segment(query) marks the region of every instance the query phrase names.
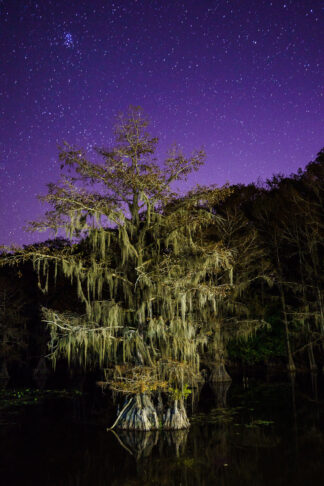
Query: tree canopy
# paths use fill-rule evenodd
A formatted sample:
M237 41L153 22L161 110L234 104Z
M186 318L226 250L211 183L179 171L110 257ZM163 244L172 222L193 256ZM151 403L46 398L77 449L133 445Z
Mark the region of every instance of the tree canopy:
M173 190L173 182L184 180L204 163L204 151L197 151L187 158L174 146L162 165L154 158L158 140L149 134L147 120L139 108L133 108L118 118L115 128L115 144L109 148L98 148L91 160L84 151L64 143L59 155L62 175L59 182L48 184L48 194L39 198L50 207L42 220L29 223L32 231L53 231L55 239L1 253L0 266L19 264L18 276L25 282L32 262L43 297L42 317L49 329L49 356L55 364L58 359L102 370L102 382L117 394L126 396L126 406L119 421L120 427L149 429L159 427L159 419L165 428L179 428L189 426L183 402L200 379L202 366L210 367L210 380L225 381L229 379L224 366L225 355L249 362L284 354L284 339L290 369L295 369L294 361L307 352L311 369L315 369L323 339L323 280L321 271L323 259L323 151L302 171L288 177L276 175L263 186L202 187L198 185L186 194L179 194ZM267 320L271 331L263 330L247 344L231 342L233 338L247 337ZM20 320L13 324L2 319L3 339L19 330ZM21 352L20 341L10 338L10 345L17 355ZM7 292L5 288L4 308L8 316ZM26 326L34 331L35 327L29 319ZM7 352L1 357L6 370Z
M56 233L64 228L68 239L82 238L81 244L54 248L27 248L21 258L32 258L39 280L39 286L46 292L52 274L55 279L59 270L76 285L81 312L58 312L54 309L43 308L43 315L50 328L50 356L55 361L59 357L64 356L85 366L99 366L105 370L106 379L113 390L129 394L150 393L160 390L174 399L182 399L188 386L199 378L201 352L208 344L216 349L219 341L214 330L220 304L231 290L232 280L232 256L219 239L208 238L204 229L220 218L212 209L229 195L230 189L226 186L222 188L198 186L184 196L174 193L171 188L172 181L185 180L190 173L199 169L204 159L204 151L198 151L186 158L177 148L172 148L162 167L154 157L157 141L147 130L148 122L139 108L131 108L127 114L120 116L115 127L115 146L111 148L97 148L97 161L88 160L85 153L66 144L60 152L62 175L60 183L48 185L48 194L40 198L51 206L44 219L30 224L32 230L41 231L51 229Z

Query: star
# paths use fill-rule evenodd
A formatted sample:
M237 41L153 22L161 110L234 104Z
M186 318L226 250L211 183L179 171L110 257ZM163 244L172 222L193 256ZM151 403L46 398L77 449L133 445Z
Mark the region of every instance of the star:
M74 46L74 42L72 34L69 32L65 32L63 37L64 39L64 45L68 48L73 48Z
M31 243L45 235L26 234L22 228L28 220L38 219L43 209L33 194L46 194L46 184L59 179L58 147L65 141L78 148L85 148L91 157L95 147L109 147L113 145L112 127L115 115L126 110L129 105L140 105L151 121L150 132L160 138L158 159L162 161L169 147L175 142L180 144L187 155L203 146L207 154L206 164L187 185L194 184L250 183L260 176L267 178L278 172L290 174L311 160L323 145L322 114L324 110L322 55L324 20L323 0L274 1L262 0L199 0L174 1L130 0L106 2L99 0L68 2L64 0L32 1L0 0L0 61L3 73L0 77L1 119L6 121L0 125L1 199L0 244ZM13 214L13 207L21 209Z

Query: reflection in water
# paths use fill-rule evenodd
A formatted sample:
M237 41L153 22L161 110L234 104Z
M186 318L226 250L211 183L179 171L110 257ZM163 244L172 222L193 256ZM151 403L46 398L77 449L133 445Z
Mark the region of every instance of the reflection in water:
M141 458L146 457L150 455L154 446L157 444L159 437L160 431L146 431L120 430L117 429L116 431L112 430L111 431L118 441L121 446L138 460Z
M184 453L186 446L188 436L189 432L189 429L182 429L184 430L166 431L164 433L164 438L166 442L168 447L170 450L174 450L176 458L177 457L178 458Z
M138 486L206 486L210 485L233 486L280 486L291 484L295 486L321 485L324 475L324 436L323 432L324 410L320 385L317 390L319 403L314 401L314 391L309 382L308 392L298 386L295 377L275 385L250 383L249 389L233 384L229 390L216 390L215 396L203 394L204 412L200 417L208 417L217 411L217 417L228 417L225 421L194 422L189 430L140 432L122 430L107 432L100 419L86 414L75 423L75 409L83 407L88 410L93 410L93 403L85 404L85 397L77 397L74 403L50 402L37 409L26 409L13 424L0 428L0 456L3 483L14 486L20 484L38 486ZM226 394L229 408L221 413L220 398L226 404Z
M288 372L289 378L290 376L291 392L292 414L293 420L293 424L292 428L293 432L292 437L293 438L292 442L294 446L291 450L294 450L294 461L296 465L298 458L298 424L297 419L296 396L296 373L294 372Z
M313 395L314 400L317 401L318 401L318 387L317 389L318 377L317 372L311 372L311 383Z
M152 454L152 449L157 446L160 456L164 456L167 451L173 451L175 456L178 457L184 452L189 431L188 429L169 431L130 431L118 429L109 431L115 436L119 444L130 454L138 460L148 457Z

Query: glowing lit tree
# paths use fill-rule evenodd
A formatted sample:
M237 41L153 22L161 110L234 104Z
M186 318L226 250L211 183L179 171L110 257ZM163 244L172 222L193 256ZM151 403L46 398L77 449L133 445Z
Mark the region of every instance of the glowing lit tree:
M105 381L113 391L126 395L125 405L115 424L120 428L151 430L162 426L171 430L190 426L183 401L199 378L201 353L208 343L218 343L212 338L219 305L231 288L231 255L220 242L207 239L205 229L219 219L211 209L229 194L229 188L197 187L182 198L171 191L170 183L184 179L203 164L204 154L200 150L187 159L176 148L171 151L161 169L154 157L157 139L151 137L147 131L148 122L137 108L132 108L126 115L120 117L115 128L116 145L111 150L97 149L99 162L90 162L84 152L66 145L60 154L64 174L59 184L50 184L48 194L40 199L53 206L42 221L30 224L33 230L65 230L70 239L81 238L81 243L60 249L30 248L20 256L24 259L32 258L43 290L48 291L49 279L60 271L76 285L78 296L82 304L80 313L58 312L52 309L43 309L44 318L50 329L50 354L54 362L60 357L66 357L69 362L75 360L85 366L100 366L105 372Z

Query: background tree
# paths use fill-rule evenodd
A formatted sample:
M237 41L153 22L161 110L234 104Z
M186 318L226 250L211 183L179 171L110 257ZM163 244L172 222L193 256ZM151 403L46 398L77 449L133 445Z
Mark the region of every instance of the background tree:
M16 282L16 276L12 273L2 271L0 275L0 368L0 379L6 381L9 377L8 366L13 363L18 362L23 362L25 358L24 353L28 343L27 326L28 317L26 311L28 297L24 291L23 287Z
M250 223L258 232L262 247L271 265L270 272L274 285L262 291L262 304L266 310L266 320L272 323L272 336L260 335L255 343L259 348L252 356L252 362L259 356L275 357L274 340L280 339L281 333L275 324L281 321L284 331L289 369L294 371L296 367L294 361L300 359L306 350L311 370L315 368L314 345L319 352L319 347L322 342L323 283L322 279L323 247L323 151L321 151L314 162L307 165L305 171L300 170L288 178L278 174L268 181L264 187L255 188L254 194L242 198L242 208ZM242 354L248 358L248 351L245 347ZM280 309L281 316L277 313Z
M256 332L256 330L265 325L265 308L262 294L264 285L272 285L271 275L271 266L257 229L245 214L242 206L251 196L251 187L233 186L231 196L214 208L220 217L211 229L216 239L221 239L225 248L233 255L231 272L233 284L232 291L221 303L221 312L219 312L219 338L222 342L222 346L216 346L218 355L212 359L213 369L211 376L211 381L227 381L229 378L224 365L228 341L242 340L244 347L246 339Z
M314 346L318 347L323 339L323 242L323 177L312 177L309 173L309 165L304 172L301 171L297 174L288 178L280 178L275 189L282 202L282 213L278 223L280 231L280 238L285 249L283 257L285 262L285 278L283 284L287 292L293 295L289 298L288 315L295 328L295 354L303 350L307 350L310 368L313 372L317 367L314 355ZM320 172L320 153L316 162L311 164L314 171L316 164L318 175Z

